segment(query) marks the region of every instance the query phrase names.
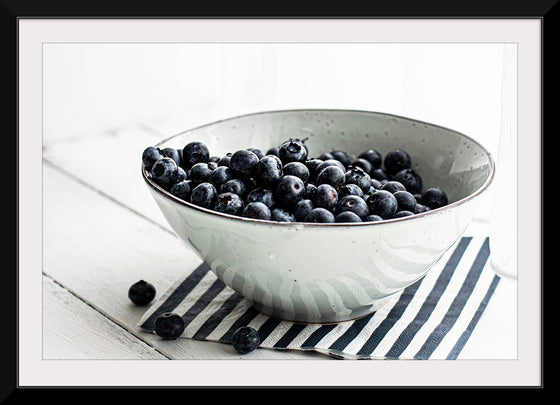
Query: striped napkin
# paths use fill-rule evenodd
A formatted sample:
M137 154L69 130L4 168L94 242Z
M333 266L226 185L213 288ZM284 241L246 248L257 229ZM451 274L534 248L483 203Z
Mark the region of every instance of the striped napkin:
M252 307L249 301L223 283L203 264L170 288L165 295L151 305L138 324L144 330L153 332L155 321L160 314L167 312L180 313L187 324L182 337L194 339L231 343L231 336L238 327L247 325L257 329L261 339L260 348L274 349L311 350L341 359L457 359L481 317L500 279L491 269L488 260L490 251L488 238L483 236L463 236L428 273L425 277L398 293L384 299L383 304L374 312L364 318L333 324L305 324L279 320L260 313Z

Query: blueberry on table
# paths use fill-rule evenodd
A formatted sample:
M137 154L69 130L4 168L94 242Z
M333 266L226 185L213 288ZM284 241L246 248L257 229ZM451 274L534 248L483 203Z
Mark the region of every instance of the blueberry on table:
M226 192L221 194L216 198L216 202L213 209L217 212L233 215L241 215L244 207L244 203L242 199L236 194L230 192Z
M401 183L406 189L408 191L412 193L420 193L422 189L422 185L423 185L421 176L416 172L412 169L403 169L395 174L392 179Z
M322 184L328 184L336 188L340 187L340 186L344 185L345 181L345 173L343 169L334 165L326 167L319 172L316 179L316 183L318 186Z
M266 155L258 161L256 169L255 177L257 182L262 186L271 188L275 187L278 182L283 174L283 166L281 160L277 156L273 155Z
M248 150L238 150L232 154L229 162L229 166L235 176L245 178L252 177L256 172L259 161L259 157L254 153Z
M208 182L213 171L215 169L214 166L209 163L195 163L191 168L189 172L189 178L195 182L199 184L204 182Z
M354 195L349 195L340 199L337 204L336 208L336 212L339 213L345 212L347 211L352 212L360 217L360 219L365 218L369 213L369 208L367 204L362 197Z
M151 146L144 149L144 150L142 154L142 162L144 166L147 171L150 171L154 163L158 160L164 157L165 157L159 148L158 148Z
M272 190L260 187L257 187L249 192L246 197L246 202L249 203L260 202L264 204L271 209L276 205L276 201Z
M393 175L397 173L402 170L411 168L411 159L407 152L401 149L396 148L392 150L386 154L383 162L385 170L388 174Z
M232 335L231 342L233 347L237 352L241 354L245 354L253 351L259 347L260 343L260 338L257 330L251 327L247 326L242 326L234 331Z
M363 159L367 161L371 164L372 169L370 170L375 170L380 168L382 164L382 156L377 150L373 149L367 149L358 155L358 159Z
M253 202L247 204L243 210L242 215L244 217L254 219L271 220L271 211L268 206L263 203L259 202Z
M338 201L338 192L334 187L329 184L320 184L317 188L313 201L315 207L322 208L326 209L330 211L337 205Z
M156 318L154 332L164 340L174 340L181 336L184 331L186 325L184 319L179 315L175 313L171 312L167 312L160 315Z
M340 213L335 216L335 222L340 223L363 222L362 221L362 219L358 215L353 212L349 211L345 211Z
M143 280L140 280L131 286L128 291L128 296L131 301L136 305L140 306L144 306L151 302L156 295L156 291L155 287L151 284Z
M371 186L371 178L368 173L365 172L361 167L355 167L345 172L345 184L356 184L361 188L363 192L367 192Z
M434 209L442 207L448 204L448 198L446 193L438 187L429 188L423 192L420 201L420 203L426 206L431 209Z
M182 166L187 170L191 168L194 164L199 163L207 163L209 160L209 151L207 147L204 143L200 142L191 142L184 146L182 153Z
M192 190L196 185L190 180L184 180L174 184L170 189L169 192L173 195L185 201L190 202L190 198Z
M308 214L316 207L310 199L304 199L299 201L296 205L294 209L294 216L297 221L303 221Z
M401 183L397 181L392 180L387 182L382 185L381 190L384 190L394 194L395 192L400 191L406 191L406 187Z
M286 210L282 208L275 208L271 210L271 220L281 222L296 222L296 220L293 214Z
M291 162L304 162L307 160L308 152L306 147L302 141L297 139L293 139L286 142L281 145L278 150L278 156L281 160L284 165Z
M407 191L398 191L393 194L397 201L398 206L397 209L399 211L405 211L416 212L417 203L416 199L413 194Z
M305 193L305 186L302 180L298 177L290 175L285 175L279 180L275 190L274 195L276 202L280 205L286 207L293 207L296 203L302 199Z
M310 176L310 172L308 168L304 163L300 162L290 162L283 166L283 171L284 175L292 175L300 178L304 183L307 182Z
M377 215L385 219L392 218L395 213L396 213L398 205L397 200L391 192L384 190L378 190L367 198L366 202L368 206L370 214Z
M324 208L317 207L310 211L308 215L305 217L304 222L315 223L334 223L335 219L334 214L330 211Z
M155 162L152 167L150 172L153 180L161 187L167 190L175 183L179 180L179 174L178 167L174 160L168 157L163 157Z
M204 208L213 209L215 204L218 193L215 187L210 183L206 182L198 185L192 190L191 195L191 203Z

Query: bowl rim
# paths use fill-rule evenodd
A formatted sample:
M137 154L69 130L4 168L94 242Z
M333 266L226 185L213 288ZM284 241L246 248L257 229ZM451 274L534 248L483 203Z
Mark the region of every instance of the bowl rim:
M185 134L222 123L253 116L289 113L318 112L356 113L378 115L400 119L430 126L458 134L476 145L485 153L489 161L490 171L488 176L482 185L472 193L463 198L439 208L405 217L385 219L381 221L333 223L290 222L256 219L243 217L219 212L192 204L169 193L153 181L142 163L141 168L142 177L150 188L166 199L183 206L215 217L255 224L291 227L332 227L336 228L343 227L378 226L396 222L411 221L416 219L438 214L464 204L481 194L488 189L495 176L495 162L493 156L482 144L471 137L455 130L427 122L411 118L389 113L374 111L354 109L324 108L300 108L296 109L267 110L233 116L197 126L177 133L162 140L152 146L159 147L170 140Z

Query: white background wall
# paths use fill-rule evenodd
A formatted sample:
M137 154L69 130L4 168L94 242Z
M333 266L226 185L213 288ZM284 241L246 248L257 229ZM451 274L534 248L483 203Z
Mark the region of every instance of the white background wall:
M300 108L344 108L380 111L419 119L463 132L483 143L495 156L500 125L503 44L437 44L345 43L341 44L309 43L228 43L135 44L131 43L101 44L58 43L43 45L43 70L44 142L122 128L140 122L172 118L177 131L215 120L239 114L266 110Z

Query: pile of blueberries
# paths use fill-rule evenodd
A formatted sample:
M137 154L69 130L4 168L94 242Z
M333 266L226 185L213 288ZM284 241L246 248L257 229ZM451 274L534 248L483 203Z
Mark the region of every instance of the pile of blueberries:
M143 166L155 183L176 197L195 205L222 213L249 218L285 222L330 223L371 222L414 215L448 205L447 194L437 186L423 190L422 178L412 167L411 157L405 150L397 148L390 151L383 156L374 149L367 149L355 157L342 150L327 151L316 157L310 157L304 140L290 139L279 146L271 148L266 153L254 148L243 149L221 156L211 156L208 148L203 142L190 142L181 149L148 147L143 151L142 158Z

